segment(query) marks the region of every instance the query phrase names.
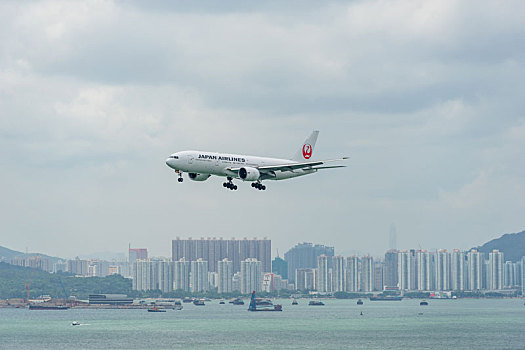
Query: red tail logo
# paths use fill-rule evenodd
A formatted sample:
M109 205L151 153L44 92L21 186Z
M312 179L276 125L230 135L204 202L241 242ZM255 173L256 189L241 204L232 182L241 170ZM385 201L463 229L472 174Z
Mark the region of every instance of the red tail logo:
M303 147L302 152L303 156L305 159L309 159L312 155L312 146L309 144L304 144Z

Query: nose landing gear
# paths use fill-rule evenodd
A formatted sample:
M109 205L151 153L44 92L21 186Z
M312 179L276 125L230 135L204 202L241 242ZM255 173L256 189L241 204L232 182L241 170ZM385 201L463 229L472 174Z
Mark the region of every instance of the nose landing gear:
M182 172L176 171L177 172L179 176L178 178L178 182L181 183L183 182Z
M261 184L262 183L256 182L255 182L251 184L252 187L257 189L260 190L266 190L266 186Z
M233 184L232 179L231 177L228 177L228 182L223 183L223 187L227 188L231 190L236 190L238 189L237 185Z

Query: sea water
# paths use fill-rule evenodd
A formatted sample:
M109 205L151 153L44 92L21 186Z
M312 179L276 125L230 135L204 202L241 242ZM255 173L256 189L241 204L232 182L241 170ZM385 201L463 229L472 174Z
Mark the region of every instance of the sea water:
M205 307L186 303L181 311L169 310L164 313L150 313L143 309L86 309L52 310L0 309L0 349L169 349L173 348L238 349L411 349L525 349L525 307L523 299L480 299L430 300L428 306L420 306L417 299L406 299L402 301L369 301L364 298L364 305L357 305L355 300L324 300L325 306L308 306L308 299L298 299L299 305L291 306L291 299L273 301L283 305L283 312L247 312L247 305L239 306L228 304L221 305L216 301L207 302ZM71 326L72 321L79 321L81 326Z

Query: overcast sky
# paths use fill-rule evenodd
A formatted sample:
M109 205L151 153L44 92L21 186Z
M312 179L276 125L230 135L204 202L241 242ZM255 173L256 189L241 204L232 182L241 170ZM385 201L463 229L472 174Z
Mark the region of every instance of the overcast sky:
M388 247L390 224L396 223L398 248L470 248L503 234L525 229L525 5L524 1L267 1L182 1L171 4L161 1L16 1L0 2L0 245L13 249L35 251L67 257L103 251L126 252L127 246L148 248L153 256L170 256L170 243L176 237L269 237L281 255L297 242L307 241L335 246L337 253L383 254ZM179 184L175 174L163 163L168 155L179 150L194 149L290 158L313 129L321 130L313 158L324 159L348 155L347 168L326 171L288 181L268 182L264 193L241 183L237 192L224 189L220 178Z

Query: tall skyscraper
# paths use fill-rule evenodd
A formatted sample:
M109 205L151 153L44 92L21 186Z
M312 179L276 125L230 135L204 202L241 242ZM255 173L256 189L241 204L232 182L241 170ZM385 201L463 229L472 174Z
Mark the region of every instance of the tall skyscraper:
M198 258L198 259L190 263L191 267L190 282L192 292L205 292L209 290L208 275L208 262L203 260L202 258Z
M416 267L416 254L414 250L406 251L406 250L398 253L398 270L399 286L401 290L414 290L417 288Z
M178 290L189 291L190 289L190 262L185 260L186 259L182 258L178 260L173 262L174 282L174 290Z
M272 262L272 272L279 275L284 279L288 279L288 263L280 257L276 257Z
M488 289L493 290L498 290L503 289L503 269L504 265L503 252L499 252L499 250L493 250L489 255L489 270Z
M325 255L321 255L317 257L317 271L316 275L317 279L316 286L318 292L330 292L329 275L328 277L329 272L328 263L328 257Z
M465 289L465 253L458 249L454 249L452 253L451 260L451 290L462 291Z
M481 290L483 283L483 269L484 261L482 253L481 253L474 249L467 253L468 269L468 290Z
M446 250L438 250L435 255L435 289L439 291L446 291L450 290L450 270L451 266L450 255Z
M295 270L301 268L301 269L308 268L316 268L317 264L317 257L321 255L326 255L329 259L329 269L331 266L331 257L334 256L334 248L321 245L314 245L311 243L300 243L295 246L285 253L285 259L288 264L288 280L293 283L295 280Z
M376 261L375 260L373 270L374 268L373 275L373 290L377 291L381 291L383 290L384 282L383 275L384 277L384 263L380 261Z
M241 294L248 294L253 291L260 292L262 288L262 266L261 262L254 258L248 258L241 262L241 271L240 276Z
M218 262L218 293L229 293L233 291L232 287L233 269L233 262L225 258Z
M398 273L398 251L390 249L385 253L384 270L384 286L388 288L393 288L398 286L398 280L399 282Z
M345 291L345 270L344 266L345 266L343 257L339 255L332 257L332 285L331 292L340 292Z
M420 250L416 252L416 260L417 282L417 289L423 291L427 291L431 290L431 269L430 254L426 251Z
M233 264L233 270L237 273L240 269L240 261L249 258L255 258L262 262L263 269L267 272L271 272L271 240L265 238L261 240L256 238L252 240L247 239L239 240L232 239L228 240L218 239L214 237L203 238L196 240L190 239L182 239L178 236L172 243L172 260L176 261L182 258L190 262L200 258L209 262L209 271L213 272L217 272L217 262L227 257Z
M365 292L370 292L374 290L374 262L372 256L365 256L361 258L360 284L360 291Z
M163 293L167 293L173 291L173 263L169 260L165 260L157 261L158 281L158 287Z
M360 288L359 285L359 260L357 256L351 256L346 259L346 292L358 292Z

